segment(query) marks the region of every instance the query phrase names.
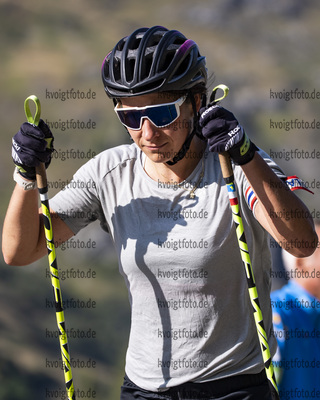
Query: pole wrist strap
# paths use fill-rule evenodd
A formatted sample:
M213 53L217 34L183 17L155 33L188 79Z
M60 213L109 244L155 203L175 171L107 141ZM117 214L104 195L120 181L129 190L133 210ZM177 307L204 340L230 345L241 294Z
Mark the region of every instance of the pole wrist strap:
M37 182L35 181L26 180L26 179L22 177L18 171L18 169L19 168L15 167L13 175L13 180L26 191L36 189L37 187Z

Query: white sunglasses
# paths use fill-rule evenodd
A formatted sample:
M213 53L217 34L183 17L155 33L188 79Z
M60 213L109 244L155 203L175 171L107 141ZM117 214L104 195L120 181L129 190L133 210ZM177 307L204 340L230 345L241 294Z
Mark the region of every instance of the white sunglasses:
M161 128L169 125L175 121L180 115L180 106L183 104L187 97L186 95L173 102L142 107L128 107L122 108L119 102L114 109L117 114L119 119L123 125L130 129L135 130L140 130L142 126L142 120L145 118L149 119L156 127Z

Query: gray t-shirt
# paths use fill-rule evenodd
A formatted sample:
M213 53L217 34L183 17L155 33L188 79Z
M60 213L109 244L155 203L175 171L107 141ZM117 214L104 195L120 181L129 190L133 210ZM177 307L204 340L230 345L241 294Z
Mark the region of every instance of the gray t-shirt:
M100 220L102 228L110 233L118 256L120 271L126 281L132 313L130 336L126 359L126 373L133 382L146 390L159 391L190 381L204 382L243 373L259 373L264 367L248 293L244 269L239 250L226 187L222 177L217 154L206 151L202 159L187 180L179 185L173 181L171 185L152 180L143 169L145 157L136 144L119 146L105 151L89 161L75 173L73 182L50 201L51 206L75 233L96 219ZM270 334L272 327L270 299L270 280L271 258L268 245L268 235L255 218L245 199L244 193L249 185L240 167L235 165L234 171L245 230L266 330L268 334L271 353L275 352L276 342ZM190 199L189 192L203 171L204 175L195 192L195 199ZM279 176L285 176L276 165L260 150L262 155Z

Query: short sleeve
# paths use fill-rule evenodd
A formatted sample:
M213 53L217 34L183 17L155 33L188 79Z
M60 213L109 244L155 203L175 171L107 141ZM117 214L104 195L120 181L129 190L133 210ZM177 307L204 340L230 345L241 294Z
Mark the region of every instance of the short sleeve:
M105 219L100 202L98 194L98 184L94 167L94 158L82 166L77 172L76 172L68 185L54 196L50 201L50 208L67 224L74 234L76 234L90 223L99 219L102 226L105 227Z

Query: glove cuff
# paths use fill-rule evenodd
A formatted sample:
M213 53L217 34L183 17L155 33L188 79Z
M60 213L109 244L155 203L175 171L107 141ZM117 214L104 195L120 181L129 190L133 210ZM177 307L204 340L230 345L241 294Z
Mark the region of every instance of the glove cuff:
M243 165L249 162L253 159L255 153L258 149L256 145L252 142L250 140L244 131L243 139L242 137L241 141L231 148L228 152L231 158L234 162L235 164L239 165Z
M15 164L15 168L16 166L17 173L25 179L31 181L35 181L36 179L36 171L34 167L28 167L24 165L16 163Z

